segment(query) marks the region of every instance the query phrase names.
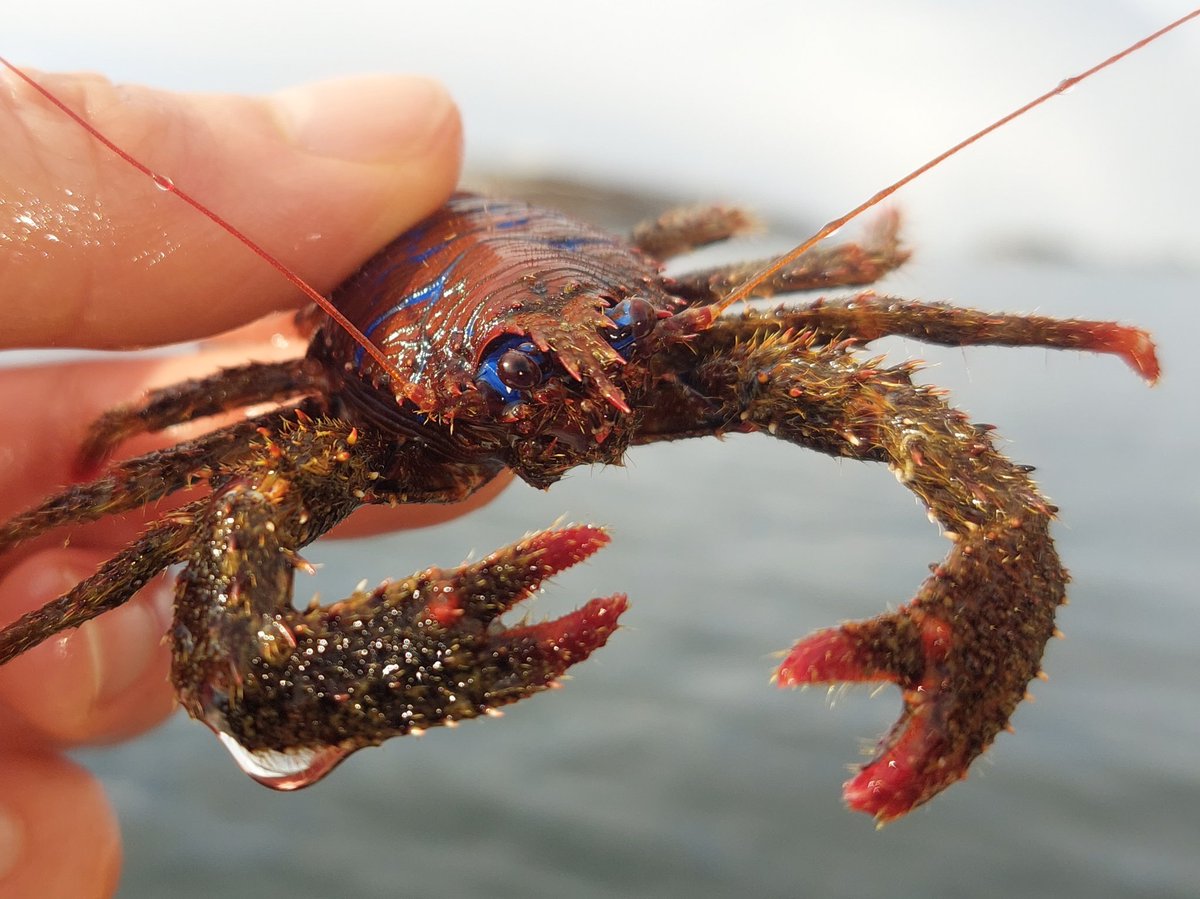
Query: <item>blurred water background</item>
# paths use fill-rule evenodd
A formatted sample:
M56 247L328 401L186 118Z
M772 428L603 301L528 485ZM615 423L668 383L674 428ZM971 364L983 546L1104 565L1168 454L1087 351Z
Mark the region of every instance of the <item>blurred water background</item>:
M203 727L180 718L133 743L79 753L113 793L127 841L122 897L517 896L897 896L1193 897L1200 895L1196 544L1200 532L1197 411L1200 248L1194 152L1200 141L1200 29L1193 26L945 165L898 197L917 258L882 287L896 294L1002 309L1135 321L1158 335L1166 377L1151 391L1114 360L1032 350L937 350L898 340L880 344L898 359L918 357L976 420L996 422L1011 456L1038 466L1039 483L1064 512L1055 534L1075 582L1045 665L1051 676L968 780L904 821L880 831L839 805L846 764L895 718L895 693L793 694L768 687L774 654L808 631L902 603L947 546L886 469L838 462L762 438L637 449L625 469L580 471L546 494L518 484L484 512L445 527L317 548L321 595L489 550L561 516L611 525L615 544L536 601L535 614L557 614L587 597L626 590L634 603L625 628L560 691L512 708L506 717L360 752L324 783L296 795L276 795L247 781ZM550 191L620 224L671 201L740 200L759 210L776 231L732 248L733 257L784 248L969 131L1185 11L1175 2L779 3L409 4L211 3L158 9L120 0L7 10L0 43L9 59L47 69L88 69L177 89L255 92L352 71L410 70L444 78L463 105L472 173Z

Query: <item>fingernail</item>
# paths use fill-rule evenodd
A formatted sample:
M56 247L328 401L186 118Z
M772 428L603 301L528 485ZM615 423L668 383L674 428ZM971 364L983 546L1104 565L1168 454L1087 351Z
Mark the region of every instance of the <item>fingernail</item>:
M433 80L415 76L368 76L326 82L285 90L271 96L278 114L297 146L311 153L355 162L384 163L424 153L458 117L453 102L441 84Z
M19 861L22 853L24 842L24 824L8 809L0 806L0 879L4 878L15 868Z

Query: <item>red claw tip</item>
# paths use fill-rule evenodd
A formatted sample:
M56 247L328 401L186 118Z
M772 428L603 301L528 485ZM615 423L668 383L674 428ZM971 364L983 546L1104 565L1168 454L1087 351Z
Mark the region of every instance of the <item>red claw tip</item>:
M1087 330L1084 347L1094 351L1111 353L1119 356L1132 368L1150 384L1156 383L1159 378L1161 371L1155 345L1149 334L1141 329L1115 324L1104 323L1091 326Z
M848 807L871 815L882 823L903 816L934 793L964 776L958 766L949 763L942 773L944 777L933 776L930 761L941 756L948 749L930 719L937 709L937 703L912 706L898 737L893 731L892 742L879 756L843 785L843 797Z
M843 786L843 795L849 808L870 814L882 823L900 817L963 776L972 756L967 746L954 740L955 728L948 722L963 699L948 683L947 663L956 643L950 624L935 615L908 612L908 617L917 627L896 626L897 619L883 618L815 633L795 646L781 665L776 676L781 686L845 682L894 682L903 687L904 709L898 722L883 741L877 756Z
M523 641L538 645L559 661L559 676L571 665L586 658L595 650L604 645L618 626L618 620L628 607L627 597L618 594L604 599L593 599L577 610L559 618L514 628L505 632L506 641L513 644Z
M857 682L895 679L871 665L862 640L841 628L816 632L794 646L777 670L777 684L783 688L819 683L842 682Z
M590 525L578 525L554 530L540 532L528 540L527 548L539 552L538 561L549 574L557 573L566 569L589 557L609 543L611 538L603 528Z

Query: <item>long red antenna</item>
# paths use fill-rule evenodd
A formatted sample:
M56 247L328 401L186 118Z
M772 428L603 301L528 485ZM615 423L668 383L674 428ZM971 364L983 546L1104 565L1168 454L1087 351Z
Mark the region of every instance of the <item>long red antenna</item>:
M1200 15L1200 9L1196 9L1077 75L1064 80L1048 91L971 135L907 174L840 217L827 223L803 243L775 260L740 284L716 304L706 308L719 313L734 303L749 298L753 291L821 241L866 211L877 205L901 188L944 161L985 136L1060 94L1064 93L1079 83L1122 59Z
M374 344L323 295L310 285L272 254L226 219L177 185L169 178L154 171L111 140L92 124L46 88L6 59L0 55L0 63L11 71L124 161L151 179L158 187L175 195L238 240L264 260L323 310L340 326L398 383L403 379L381 349Z

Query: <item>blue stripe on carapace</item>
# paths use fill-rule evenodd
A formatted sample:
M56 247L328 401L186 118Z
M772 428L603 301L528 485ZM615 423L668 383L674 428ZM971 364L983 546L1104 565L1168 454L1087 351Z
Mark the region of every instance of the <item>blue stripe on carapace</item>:
M408 263L413 264L419 264L441 251L448 245L449 241L445 241L434 245L418 253L410 253L407 258Z
M393 316L407 309L441 299L450 275L466 253L460 253L432 282L408 294L370 323L363 331L364 336L371 338L375 330ZM355 351L354 362L355 366L361 366L366 350L359 346Z
M591 246L599 244L614 243L614 241L598 237L556 237L554 238L547 238L543 241L546 246L555 249L570 251L576 251L585 246Z

